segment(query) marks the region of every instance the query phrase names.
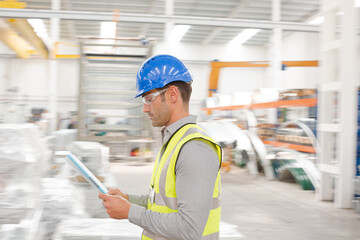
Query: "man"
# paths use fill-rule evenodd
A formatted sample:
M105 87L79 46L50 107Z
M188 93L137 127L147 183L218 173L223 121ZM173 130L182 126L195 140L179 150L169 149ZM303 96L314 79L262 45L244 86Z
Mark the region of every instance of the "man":
M99 194L110 217L116 219L126 219L144 229L142 239L219 239L220 209L220 197L221 183L220 179L221 149L212 138L208 137L204 131L196 125L196 117L189 114L189 101L192 90L191 86L192 78L188 69L179 59L169 55L157 55L145 61L138 71L136 82L138 92L135 97L143 96L143 111L147 113L154 127L163 127L162 132L163 145L155 162L150 186L149 195L139 196L124 194L118 189L110 189L109 195Z

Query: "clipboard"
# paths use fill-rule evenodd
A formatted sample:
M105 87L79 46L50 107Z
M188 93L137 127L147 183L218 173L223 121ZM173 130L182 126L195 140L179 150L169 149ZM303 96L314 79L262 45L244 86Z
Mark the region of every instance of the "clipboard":
M79 173L92 185L96 188L102 193L108 194L108 190L93 174L75 155L71 154L68 154L65 159L67 163L68 163Z

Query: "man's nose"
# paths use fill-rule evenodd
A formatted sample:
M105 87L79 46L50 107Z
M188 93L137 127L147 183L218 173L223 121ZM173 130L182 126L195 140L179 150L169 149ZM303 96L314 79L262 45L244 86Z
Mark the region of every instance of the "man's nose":
M143 104L143 112L145 113L149 112L150 106L146 104Z

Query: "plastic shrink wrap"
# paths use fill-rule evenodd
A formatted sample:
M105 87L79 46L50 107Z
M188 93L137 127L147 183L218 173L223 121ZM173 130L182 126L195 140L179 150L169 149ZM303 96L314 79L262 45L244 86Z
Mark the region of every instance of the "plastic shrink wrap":
M83 141L74 141L70 146L71 153L75 155L95 176L98 179L106 186L115 186L109 170L109 147L103 145L97 142ZM90 184L77 172L71 168L70 173L73 185L76 189L76 192L80 195L79 200L83 209L90 217L99 218L107 218L108 216L101 202L98 198L98 191Z
M41 219L41 224L44 229L43 240L51 240L53 236L55 230L59 223L63 220L75 217L75 209L73 209L76 204L72 192L73 191L69 179L49 178L42 178L41 181L43 192L43 211Z
M97 142L83 141L74 141L71 145L70 150L93 174L97 176L104 174L104 171L108 171L109 161L109 147L103 145Z
M0 215L0 239L4 240L11 239L35 239L39 233L39 225L42 209L42 193L40 185L40 178L47 169L47 164L50 153L38 127L32 124L0 124Z
M67 148L72 142L77 140L77 129L61 129L57 131L54 131L51 135L55 137L55 149L58 150L66 150Z
M54 236L53 240L105 240L115 240L122 239L133 240L131 239L137 240L141 238L142 229L136 225L132 224L126 220L102 219L68 219L60 223L58 227Z

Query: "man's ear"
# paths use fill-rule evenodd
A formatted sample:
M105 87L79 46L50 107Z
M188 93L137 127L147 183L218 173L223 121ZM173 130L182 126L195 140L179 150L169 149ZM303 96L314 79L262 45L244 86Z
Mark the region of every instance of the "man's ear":
M172 103L176 102L177 99L179 95L179 91L176 86L170 86L170 87L168 91L170 98L170 99Z

